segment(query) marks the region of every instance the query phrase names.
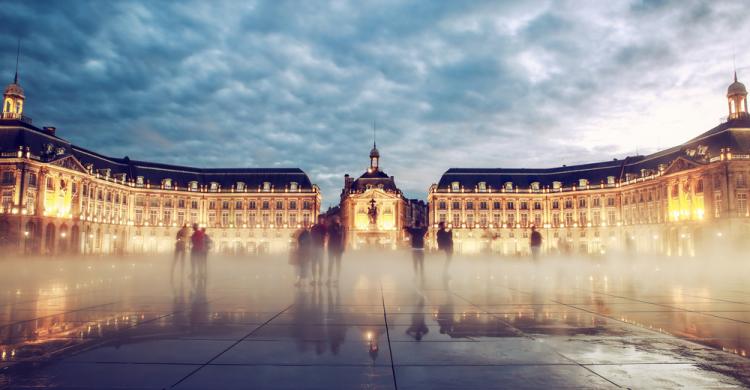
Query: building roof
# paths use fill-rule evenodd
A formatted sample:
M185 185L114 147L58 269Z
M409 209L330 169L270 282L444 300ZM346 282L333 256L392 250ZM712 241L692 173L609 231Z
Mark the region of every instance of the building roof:
M189 182L196 181L201 185L207 185L214 181L224 188L229 188L239 182L243 182L250 189L261 187L264 182L270 182L274 189L287 189L291 182L296 182L301 190L311 190L313 186L308 176L300 168L199 168L142 161L129 159L127 156L122 158L109 157L75 145L44 130L19 120L0 120L0 152L16 152L20 146L29 148L29 151L43 161L51 161L71 155L85 167L91 165L94 172L109 169L111 175L126 174L127 180L134 180L139 176L143 176L144 182L159 186L163 179L172 179L173 185L187 186Z
M547 168L450 168L442 176L437 186L438 190L448 190L453 182L458 182L463 188L474 189L483 181L491 188L500 188L507 182L512 182L514 187L527 188L534 182L539 182L541 187L552 187L554 181L560 182L563 188L578 184L579 179L587 179L591 185L605 183L610 175L617 181L625 180L629 174L641 175L642 170L658 171L659 167L667 166L680 156L701 163L705 163L720 155L722 149L730 147L734 154L750 154L750 119L735 119L724 123L680 145L645 156L631 156L624 159L584 164Z

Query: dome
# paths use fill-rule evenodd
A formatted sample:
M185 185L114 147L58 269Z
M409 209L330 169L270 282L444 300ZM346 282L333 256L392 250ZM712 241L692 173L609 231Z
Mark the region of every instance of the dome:
M20 85L16 83L11 83L5 88L4 95L12 95L17 96L24 97L24 92Z
M734 81L728 88L727 92L727 96L743 95L747 95L747 91L745 85L737 81L736 72L735 75Z
M379 154L379 152L375 145L374 145L370 153L370 157L372 158L376 157L380 157Z

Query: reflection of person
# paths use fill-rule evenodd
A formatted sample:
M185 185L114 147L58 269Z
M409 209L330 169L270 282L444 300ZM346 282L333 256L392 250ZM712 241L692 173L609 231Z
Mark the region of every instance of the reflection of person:
M532 225L531 229L530 242L530 247L533 259L538 260L541 248L542 242L542 234L537 231L535 226Z
M193 233L191 236L191 252L190 256L191 264L191 279L194 280L199 276L201 260L203 253L205 245L204 232L200 230L198 224L193 224Z
M445 256L444 272L447 277L447 272L452 258L453 250L453 242L452 231L446 230L444 221L438 224L439 229L436 234L436 239L439 250L444 252Z
M208 252L213 249L213 242L209 235L206 232L206 227L201 229L203 236L204 243L203 246L203 250L201 254L200 261L200 267L201 277L205 280L207 277L207 260Z
M184 273L184 263L186 255L187 248L190 235L190 230L187 226L187 224L184 224L181 229L177 232L176 237L175 250L171 270L170 278L173 279L174 271L176 265L179 261L181 273L181 278Z
M427 231L427 229L421 226L421 222L417 219L413 226L405 228L405 229L410 236L412 257L415 275L424 276L423 268L424 258L424 237Z
M338 285L341 271L341 260L344 249L344 231L337 217L327 229L328 237L328 279L327 284L332 283L332 277L334 266L336 270L336 277L333 281L333 285Z
M424 303L424 299L421 295L417 305L417 306L412 315L411 324L407 330L406 329L406 334L412 337L417 341L421 341L424 335L430 332L425 322Z
M322 265L325 242L326 232L325 220L322 215L318 217L318 221L310 230L310 261L312 276L311 284L322 284Z

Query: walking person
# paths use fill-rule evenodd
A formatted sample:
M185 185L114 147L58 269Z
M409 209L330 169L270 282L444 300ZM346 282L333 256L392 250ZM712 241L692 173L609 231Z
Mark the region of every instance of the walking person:
M172 265L171 267L170 280L173 281L174 271L176 265L179 261L181 273L181 281L184 276L184 264L189 240L190 236L190 230L185 223L176 235L175 250Z
M453 251L453 243L452 230L450 231L446 230L444 221L438 224L439 229L436 234L436 239L439 251L443 251L445 256L444 270L444 274L445 278L448 278L448 273L450 264L452 259Z
M533 224L531 228L530 242L530 246L532 257L534 261L538 261L541 248L543 239L541 233L537 231L535 226Z
M204 234L199 228L198 224L196 223L192 225L193 232L190 238L191 242L191 254L190 252L191 269L190 280L195 281L200 271L201 258L203 254L205 245Z
M427 231L427 229L421 226L421 221L415 220L413 227L406 227L405 229L410 236L412 257L415 276L416 277L424 278L424 237Z
M318 217L318 221L310 230L310 261L312 276L311 284L322 284L322 269L323 255L325 244L326 232L325 219L322 215Z
M328 274L327 285L331 285L338 286L341 270L341 260L344 250L344 231L342 226L339 221L338 217L336 217L328 228L327 230L328 236ZM332 280L333 271L334 267L336 270L336 276L335 280Z
M209 251L213 249L213 242L209 235L206 232L206 228L201 228L202 233L204 242L203 251L200 260L200 265L201 277L204 283L207 279L207 258Z
M296 234L297 247L296 250L292 255L293 256L292 260L296 268L296 280L294 285L298 287L306 280L308 271L310 246L310 234L306 227L302 227Z

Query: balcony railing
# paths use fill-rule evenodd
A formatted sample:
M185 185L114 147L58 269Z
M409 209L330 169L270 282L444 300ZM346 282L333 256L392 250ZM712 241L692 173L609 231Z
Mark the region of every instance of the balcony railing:
M3 120L19 120L28 124L32 124L32 118L26 116L22 114L9 112L5 112L1 114L1 116Z

